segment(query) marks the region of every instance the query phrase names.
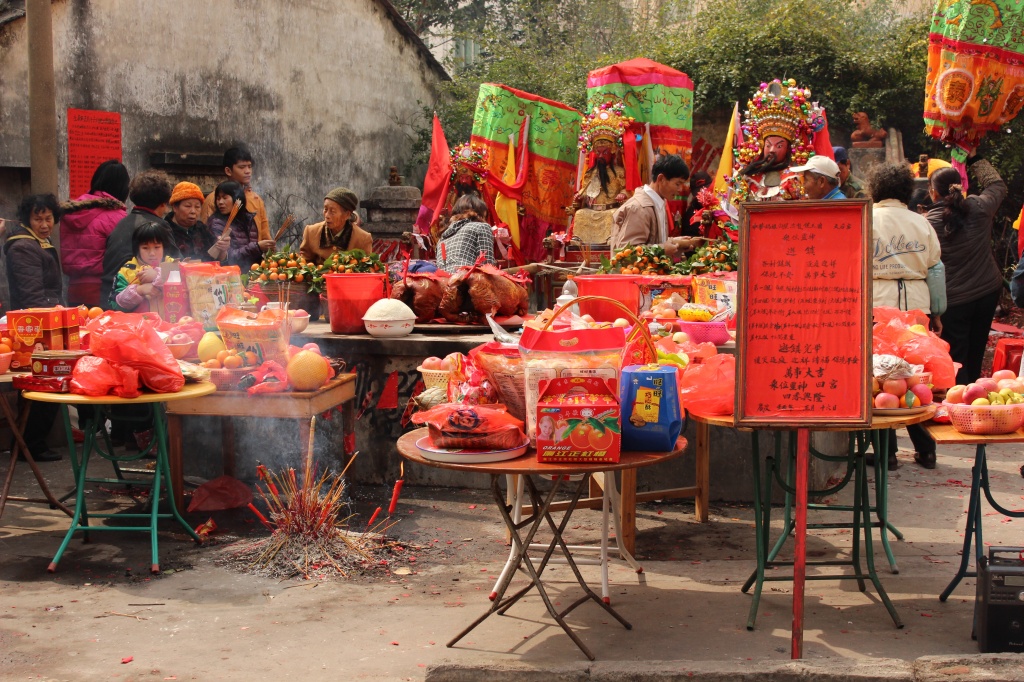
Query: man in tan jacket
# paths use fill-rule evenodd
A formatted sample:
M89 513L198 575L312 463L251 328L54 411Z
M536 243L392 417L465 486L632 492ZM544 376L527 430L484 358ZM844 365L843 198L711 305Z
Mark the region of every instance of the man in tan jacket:
M253 167L253 159L250 151L246 147L238 146L226 150L223 157L224 171L228 179L236 181L244 187L246 199L246 210L254 215L254 220L257 227L259 240L263 241L272 239L268 218L264 201L251 187ZM199 220L207 225L211 215L215 212L215 191L207 195L200 212Z
M667 200L681 193L690 171L679 155L667 155L659 158L652 167L650 183L636 189L634 195L615 211L610 242L613 251L629 246L644 245L661 245L669 256L674 256L681 250L692 250L698 240L686 237L668 237L668 221Z

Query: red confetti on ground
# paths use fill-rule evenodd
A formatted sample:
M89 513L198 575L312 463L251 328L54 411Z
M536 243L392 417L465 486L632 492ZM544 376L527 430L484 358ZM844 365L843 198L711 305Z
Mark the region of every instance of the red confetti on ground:
M932 614L923 612L919 614L923 617L929 617L929 618L933 617Z
M398 646L399 644L399 642L397 641L393 641L392 640L391 645Z
M126 664L130 663L134 660L133 656L126 656L128 657L123 657L121 660L121 664Z
M476 509L477 507L477 505L473 504L468 506L468 509Z

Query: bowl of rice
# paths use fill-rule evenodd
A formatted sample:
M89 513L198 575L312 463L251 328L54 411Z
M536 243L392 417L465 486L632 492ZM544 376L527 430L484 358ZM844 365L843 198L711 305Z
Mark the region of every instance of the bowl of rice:
M362 318L366 331L371 335L377 337L401 337L406 336L412 332L415 325L416 315L409 307L402 302L394 299L382 299L372 304Z

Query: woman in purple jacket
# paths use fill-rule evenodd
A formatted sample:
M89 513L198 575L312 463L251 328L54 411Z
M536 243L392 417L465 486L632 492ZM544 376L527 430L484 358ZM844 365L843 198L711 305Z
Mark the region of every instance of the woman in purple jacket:
M93 175L89 192L61 206L63 216L60 222L60 237L61 259L64 272L69 278L67 299L69 305L99 306L103 260L107 239L119 221L127 216L125 202L128 196L129 175L125 166L118 161L109 160L102 163Z

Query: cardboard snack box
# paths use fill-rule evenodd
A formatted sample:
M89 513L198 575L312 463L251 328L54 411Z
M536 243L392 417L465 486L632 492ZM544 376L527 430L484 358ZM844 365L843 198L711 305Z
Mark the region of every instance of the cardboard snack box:
M579 462L594 463L619 461L621 446L620 405L615 381L596 377L563 377L540 381L540 393L536 409L537 421L537 461L542 462Z
M11 311L8 314L8 331L13 344L14 355L11 365L11 369L26 369L30 367L32 353L36 351L55 350L63 350L65 346L64 342L63 309L51 308L40 308Z

